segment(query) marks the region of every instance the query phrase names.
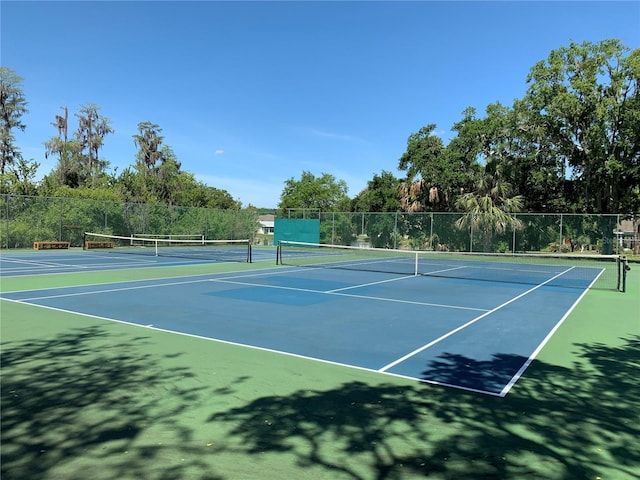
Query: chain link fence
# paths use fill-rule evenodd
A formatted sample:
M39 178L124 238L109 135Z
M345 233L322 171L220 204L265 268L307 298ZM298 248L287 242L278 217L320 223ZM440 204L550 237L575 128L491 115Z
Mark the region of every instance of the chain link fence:
M607 254L640 253L640 215L534 214L516 214L508 222L476 221L462 213L401 213L321 212L317 210L300 209L283 212L277 215L284 218L320 219L320 243L368 246L399 249L487 252L587 252ZM117 235L147 234L160 235L204 235L206 239L256 239L259 229L258 213L252 210L223 210L52 197L37 197L2 195L0 199L0 247L4 249L31 248L34 241L68 241L73 246L81 246L84 231ZM465 226L470 224L479 225L473 228Z
M514 214L506 225L490 221L474 221L468 218L463 220L465 213L384 213L287 211L287 218L320 218L320 243L369 246L381 248L475 252L517 253L532 252L589 252L607 254L638 253L640 246L640 215L537 214ZM473 228L464 226L470 224L480 225Z
M253 239L259 226L257 216L252 211L240 210L236 211L144 204L113 202L83 199L2 195L0 199L0 246L6 249L31 248L34 241L68 241L73 246L82 246L83 232L89 232L116 235L148 234L161 235L202 235L211 240Z

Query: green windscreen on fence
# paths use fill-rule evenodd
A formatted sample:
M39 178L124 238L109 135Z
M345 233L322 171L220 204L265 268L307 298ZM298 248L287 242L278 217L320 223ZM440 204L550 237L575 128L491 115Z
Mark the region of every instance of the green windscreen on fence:
M274 222L274 245L281 241L292 241L314 243L319 243L320 239L320 219L300 219L276 218Z

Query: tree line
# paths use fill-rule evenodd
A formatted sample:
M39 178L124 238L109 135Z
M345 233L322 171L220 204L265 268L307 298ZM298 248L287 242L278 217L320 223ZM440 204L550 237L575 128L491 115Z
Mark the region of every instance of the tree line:
M134 164L118 174L108 170L110 163L100 155L106 137L114 132L110 119L100 114L100 106L90 103L81 106L78 112L74 114L77 119L77 129L69 134L69 113L67 107L61 107L64 115L56 115L53 124L58 133L45 141L45 157L54 156L57 160L56 166L39 182L33 181L40 165L34 160L26 161L15 141L14 131L26 129L21 117L28 111L26 99L20 86L22 79L8 67L0 67L1 105L2 110L0 152L2 159L0 166L0 193L7 194L83 198L131 203L143 203L227 209L240 209L241 203L224 190L209 186L196 180L193 174L182 170L181 163L171 147L164 143L161 126L148 121L138 123L138 133L132 136L137 149Z
M640 208L640 49L631 49L615 38L594 43L574 43L549 52L548 58L533 65L525 81L529 85L523 97L506 106L498 102L487 106L481 117L473 106L463 110L461 119L451 127L455 137L446 145L436 133L436 124L428 124L408 136L406 150L397 161L398 177L386 170L374 175L365 189L350 199L346 183L327 172L317 176L308 171L285 181L278 209L315 209L324 211L417 212L467 212L459 227L484 228L476 223L490 217L492 229L515 227L512 212L636 213ZM133 139L138 150L133 165L117 175L108 171L108 164L99 154L106 137L114 132L109 119L101 115L98 105L84 104L76 114L78 129L69 136L67 109L52 122L59 132L45 143L47 154L58 158L57 166L39 182L33 182L39 163L23 159L13 133L26 128L21 119L27 110L20 77L7 67L0 67L1 96L0 183L1 193L58 196L84 196L122 201L219 208L241 208L241 203L224 190L202 184L184 169L170 146L164 143L161 126L148 121L139 123Z

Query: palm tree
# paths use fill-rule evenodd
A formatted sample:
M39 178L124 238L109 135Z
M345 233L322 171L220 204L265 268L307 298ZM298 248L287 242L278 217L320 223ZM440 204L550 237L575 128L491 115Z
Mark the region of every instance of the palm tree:
M481 231L483 242L483 248L485 252L489 252L494 234L502 234L509 230L520 230L524 225L513 214L522 210L525 198L519 195L513 196L513 189L511 185L502 179L498 170L493 167L493 161L486 165L485 169L476 182L474 192L462 194L456 201L455 206L466 213L454 223L458 229L469 229L473 241L473 231ZM469 249L472 250L472 241Z

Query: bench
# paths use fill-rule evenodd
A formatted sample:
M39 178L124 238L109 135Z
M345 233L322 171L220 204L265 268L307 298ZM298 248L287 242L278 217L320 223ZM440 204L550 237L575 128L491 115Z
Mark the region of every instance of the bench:
M85 250L92 249L100 249L113 248L115 247L114 242L106 241L86 241L84 247Z
M70 249L70 242L58 241L35 241L33 244L33 250L58 249Z

